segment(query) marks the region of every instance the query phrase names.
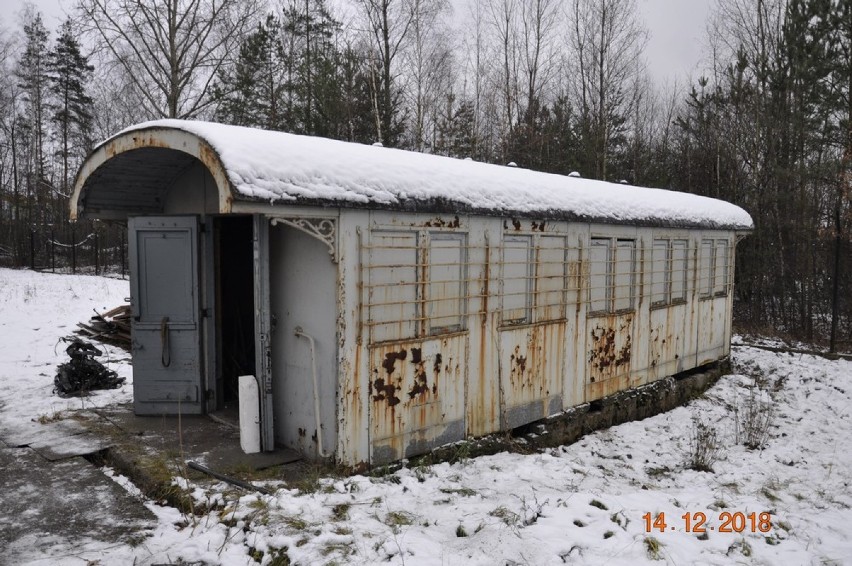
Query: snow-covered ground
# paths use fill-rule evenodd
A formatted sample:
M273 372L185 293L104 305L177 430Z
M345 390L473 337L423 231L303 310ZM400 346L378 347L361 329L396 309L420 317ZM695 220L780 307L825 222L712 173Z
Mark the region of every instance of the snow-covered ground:
M591 434L574 444L531 455L504 454L418 468L406 468L386 477L310 477L298 488L280 486L272 497L235 491L220 483L191 486L200 502L217 504L206 516L188 517L173 509L146 502L160 519L155 533L134 547L100 541L78 544L64 556L32 556L50 564L149 564L164 563L267 564L284 548L292 564L494 565L499 564L852 564L852 368L852 363L797 354L788 356L737 345L733 354L736 374L723 377L703 398L665 414ZM81 400L62 400L51 394L54 365L64 360L64 348L56 341L97 309L115 307L127 294L127 283L103 278L62 276L0 269L0 427L81 406ZM773 425L764 449L754 451L736 443L737 427L754 398L773 401ZM696 418L715 431L722 447L712 472L697 472L686 467ZM130 386L100 393L84 400L87 406L130 400ZM129 377L127 357L111 350L112 368ZM693 525L705 514L705 534L685 532L685 513ZM664 512L667 529L647 531L646 513L653 520ZM719 533L723 512L736 517L731 526L744 532ZM761 513L769 513L769 524L760 525ZM124 478L115 479L133 491Z

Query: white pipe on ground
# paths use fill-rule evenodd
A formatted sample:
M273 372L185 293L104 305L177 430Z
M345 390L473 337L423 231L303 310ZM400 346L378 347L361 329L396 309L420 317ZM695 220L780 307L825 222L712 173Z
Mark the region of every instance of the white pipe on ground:
M316 423L318 453L321 458L327 458L331 455L325 453L323 449L320 407L317 372L316 368L315 343L314 338L304 332L301 326L295 327L295 335L298 337L303 337L309 340L311 353L311 361L313 385L313 390L314 404Z

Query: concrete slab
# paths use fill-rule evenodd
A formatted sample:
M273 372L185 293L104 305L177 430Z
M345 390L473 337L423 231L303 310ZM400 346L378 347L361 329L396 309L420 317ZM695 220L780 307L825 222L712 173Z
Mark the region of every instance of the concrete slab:
M119 429L136 443L142 444L157 452L171 454L185 461L192 460L219 472L227 474L246 469L258 470L294 462L302 458L297 451L286 449L279 449L273 452L246 454L240 448L239 429L222 422L217 422L206 416L135 416L130 405L117 405L94 410L101 417ZM120 443L116 443L112 450L122 450Z
M3 564L17 564L26 562L36 548L39 554L50 556L53 550L64 553L78 544L94 541L115 542L140 539L156 527L156 518L139 499L132 496L86 460L76 457L54 462L46 461L29 448L0 448L0 477L2 481L0 492L0 560Z
M8 445L14 447L24 447L36 443L46 445L53 441L59 442L68 437L85 433L87 429L75 420L64 419L53 422L22 421L8 424L0 432L0 438Z
M51 422L26 421L7 423L0 431L0 441L11 447L30 447L47 460L54 461L77 456L84 456L98 452L110 446L111 442L107 436L92 434L87 427L80 423L84 420L103 420L100 416L89 411L77 411L74 418L64 418Z
M77 456L84 456L96 453L111 446L111 441L107 438L90 433L84 431L84 433L66 437L61 439L55 438L45 439L29 444L29 448L35 451L44 458L50 461L55 461Z

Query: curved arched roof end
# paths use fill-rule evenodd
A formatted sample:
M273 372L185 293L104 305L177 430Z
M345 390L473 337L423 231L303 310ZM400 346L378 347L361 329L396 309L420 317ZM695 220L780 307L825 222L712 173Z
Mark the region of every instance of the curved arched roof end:
M205 166L214 180L218 196L218 211L224 213L230 212L233 198L233 187L217 151L201 136L183 129L153 123L148 127L127 129L97 146L84 162L77 175L70 201L70 213L72 220L85 213L94 217L124 216L128 213L159 213L158 204L171 181L197 160Z

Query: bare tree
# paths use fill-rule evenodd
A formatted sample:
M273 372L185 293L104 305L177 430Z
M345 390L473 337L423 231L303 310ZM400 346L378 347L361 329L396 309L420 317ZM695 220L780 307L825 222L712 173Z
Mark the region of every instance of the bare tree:
M616 145L622 142L625 120L633 113L636 103L634 86L636 77L644 73L643 52L648 40L648 33L638 20L635 0L571 0L567 17L569 22L567 67L574 80L575 99L579 100L584 141L587 149L587 165L593 168L592 175L605 180L608 173L608 163Z
M438 102L442 95L451 89L452 42L443 20L450 7L446 0L410 0L413 18L411 32L411 40L405 56L409 78L409 97L411 109L411 146L418 151L424 151L429 123L434 123Z
M489 6L490 23L495 37L496 48L499 54L500 62L499 71L495 73L495 80L497 88L501 93L503 97L505 137L511 137L514 125L519 116L518 105L519 92L518 73L520 55L519 50L518 25L519 11L518 6L519 0L491 0Z
M210 103L208 91L216 72L223 64L226 54L233 50L244 34L254 22L258 12L258 0L78 0L77 11L80 20L100 50L104 51L113 64L122 70L141 96L148 113L154 116L177 118L195 117L202 113Z
M557 49L553 37L558 30L559 20L559 3L555 0L530 0L522 4L521 19L523 30L521 42L522 52L521 65L525 80L526 110L528 114L542 99L542 91L545 85L550 85L556 70Z
M395 145L401 131L398 114L401 101L400 97L398 60L415 20L414 11L407 0L358 0L367 24L366 32L371 37L372 51L370 59L371 76L378 141L388 145Z

